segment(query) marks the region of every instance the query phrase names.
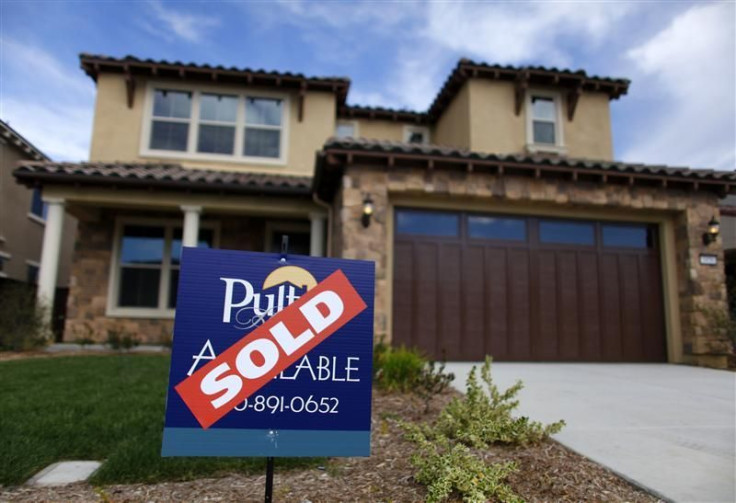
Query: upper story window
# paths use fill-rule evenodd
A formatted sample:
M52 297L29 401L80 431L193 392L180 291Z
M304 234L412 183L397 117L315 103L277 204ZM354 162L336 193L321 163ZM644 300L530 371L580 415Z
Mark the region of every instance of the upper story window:
M152 88L149 110L150 116L144 125L142 154L166 157L188 157L196 159L238 162L285 163L285 125L287 121L287 98L258 93L240 94L157 88Z
M35 188L33 191L31 203L30 214L31 215L45 221L47 214L48 210L48 206L42 199L41 191L39 188Z
M357 137L357 126L355 122L340 121L336 125L335 136L339 138L353 138Z
M429 144L429 129L425 127L415 126L404 126L404 142L408 143L417 144Z
M542 150L559 151L563 146L559 94L552 92L530 92L527 103L528 133L528 145L530 150Z

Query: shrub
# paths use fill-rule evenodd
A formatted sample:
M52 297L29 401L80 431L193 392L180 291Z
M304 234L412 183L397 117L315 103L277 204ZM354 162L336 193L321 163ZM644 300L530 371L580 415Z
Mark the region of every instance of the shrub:
M118 327L108 329L108 336L107 341L111 348L115 350L130 350L132 347L140 345L137 337L126 330Z
M485 391L479 383L476 374L477 368L473 367L467 380L466 396L453 399L441 413L436 424L436 432L472 447L481 448L495 443L521 445L539 442L560 431L565 424L563 420L547 425L533 421L526 417L512 417L512 411L518 407L519 401L514 399L523 386L520 380L502 393L491 380L491 358L487 357L481 369L481 378L486 387Z
M412 388L412 392L418 396L423 402L425 406L423 413L428 414L432 398L445 392L448 387L455 377L453 373L445 373L445 363L443 362L438 364L433 361L425 365L419 375L418 375Z
M416 350L412 349L408 349L403 347L395 348L388 347L380 349L374 365L374 374L377 385L381 388L390 391L410 391L420 376L427 362L425 358Z
M74 339L75 342L83 347L95 343L94 330L89 323L85 322L81 327L76 327L73 329Z
M46 308L37 308L34 289L25 284L8 281L2 283L0 307L0 350L25 351L41 345L52 337L45 319Z
M465 502L485 502L492 499L504 502L518 502L522 501L505 482L508 476L518 469L514 463L502 463L486 464L483 460L472 454L469 448L459 443L453 443L446 437L439 435L429 439L426 434L426 430L411 424L404 424L408 439L418 447L409 460L416 470L414 477L416 481L426 486L428 493L427 502L444 501L454 493L460 495Z

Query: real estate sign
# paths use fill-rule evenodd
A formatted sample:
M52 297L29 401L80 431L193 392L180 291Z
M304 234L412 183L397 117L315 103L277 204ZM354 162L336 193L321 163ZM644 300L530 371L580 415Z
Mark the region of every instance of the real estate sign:
M277 254L184 248L181 264L162 452L163 456L365 456L370 454L370 422L373 332L374 263L366 261L290 256L284 260Z

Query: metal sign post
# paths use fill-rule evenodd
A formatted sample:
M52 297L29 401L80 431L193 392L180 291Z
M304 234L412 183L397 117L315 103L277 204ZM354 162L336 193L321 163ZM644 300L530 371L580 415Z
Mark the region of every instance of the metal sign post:
M274 457L267 457L266 468L266 475L265 496L264 503L272 503L273 484L274 466Z

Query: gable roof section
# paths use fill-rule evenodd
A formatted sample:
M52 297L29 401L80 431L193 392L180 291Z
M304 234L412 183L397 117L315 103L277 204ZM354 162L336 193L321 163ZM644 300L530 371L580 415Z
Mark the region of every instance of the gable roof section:
M322 199L331 200L340 184L342 174L345 166L379 166L391 170L411 167L429 170L442 169L460 172L481 172L499 175L515 175L539 178L562 178L577 182L591 182L630 185L641 185L692 190L709 190L723 195L736 190L736 171L723 171L604 161L540 155L510 155L481 153L435 145L424 145L357 138L330 138L318 154L313 188Z
M20 150L31 159L39 161L42 160L50 160L45 154L4 121L0 120L0 137L7 142Z
M341 77L311 77L298 73L269 71L261 69L240 68L236 67L212 66L207 64L185 63L178 61L143 59L128 55L122 58L82 53L80 57L81 68L96 82L99 74L104 72L119 73L128 77L141 76L217 82L237 83L258 86L278 87L290 89L327 91L336 93L339 103L344 105L351 80Z
M148 163L66 163L44 162L22 162L14 172L17 181L30 187L37 185L56 184L68 184L117 188L149 188L169 190L186 190L196 192L311 196L311 177L304 177L195 169L185 168L178 164Z
M579 95L582 91L606 92L610 99L616 99L627 93L630 83L628 79L604 77L587 74L584 70L559 69L555 67L495 65L474 61L463 58L458 63L446 80L444 84L427 111L431 121L435 121L439 118L455 96L469 78L481 78L513 82L516 87L516 106L518 111L521 92L530 86L541 86L548 85L567 89L575 95Z

